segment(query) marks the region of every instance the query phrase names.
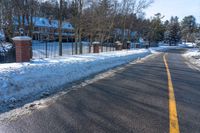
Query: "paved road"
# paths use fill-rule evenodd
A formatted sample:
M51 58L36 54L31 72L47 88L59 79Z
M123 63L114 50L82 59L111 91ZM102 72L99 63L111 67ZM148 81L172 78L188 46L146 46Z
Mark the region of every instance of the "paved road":
M25 115L18 119L10 122L4 125L0 125L0 132L3 133L72 133L76 132L85 133L96 132L100 133L104 132L111 133L127 133L131 132L136 133L169 133L169 112L168 79L163 57L164 53L159 55L154 58L150 58L143 62L136 64L132 64L122 71L117 73L111 78L106 78L81 88L75 91L71 91L58 99L55 103L41 110L34 110L30 115ZM185 63L186 61L180 56L185 50L169 50L167 56L167 60L171 74L175 94L177 111L180 131L182 133L200 133L200 72L189 68Z

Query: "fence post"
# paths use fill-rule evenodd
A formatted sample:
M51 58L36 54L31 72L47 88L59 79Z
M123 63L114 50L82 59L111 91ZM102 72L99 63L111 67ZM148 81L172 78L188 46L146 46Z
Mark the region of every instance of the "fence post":
M46 59L48 57L47 50L47 38L45 41L45 49Z
M99 53L99 48L100 42L93 42L92 46L93 44L93 52L95 53Z
M74 53L74 43L72 41L72 56Z

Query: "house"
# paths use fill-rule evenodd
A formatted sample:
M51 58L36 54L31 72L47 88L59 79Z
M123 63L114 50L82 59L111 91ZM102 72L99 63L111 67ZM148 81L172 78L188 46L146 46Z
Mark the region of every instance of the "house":
M130 29L126 29L124 30L119 28L115 28L113 31L113 35L116 40L121 40L125 39L125 41L130 40L128 41L133 41L135 36L137 35L137 32L135 31L131 31Z
M32 20L33 27L32 36L34 40L44 40L48 39L50 41L58 40L59 23L58 20L54 20L46 18L38 17L33 17ZM71 23L69 22L63 21L62 24L62 36L63 40L70 41L74 39L74 29ZM15 35L19 35L20 33L19 28L20 26L18 18L15 17L14 20L15 31ZM26 32L30 31L28 29L30 25L27 21L27 19L25 19L24 26L24 34L29 34ZM20 21L22 21L22 19L20 16Z

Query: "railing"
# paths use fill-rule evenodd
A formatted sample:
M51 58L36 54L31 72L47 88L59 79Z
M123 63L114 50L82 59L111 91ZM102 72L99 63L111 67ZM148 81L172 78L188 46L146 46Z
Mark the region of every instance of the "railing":
M51 58L58 57L59 55L59 44L58 42L40 41L33 41L32 44L33 58ZM88 42L81 42L82 48L82 53L80 53L80 45L78 42L77 45L73 42L62 42L62 55L64 56L69 55L82 54L86 54L93 53L93 46ZM100 48L100 52L116 51L115 50L115 45L112 43L105 43L98 48Z
M32 44L32 57L33 59L44 58L52 58L59 57L59 42L57 41L52 42L48 41L34 41L33 39ZM93 49L94 49L92 44L91 46L89 42L81 42L81 44L77 43L77 45L73 42L62 42L62 56L71 55L81 54L85 54L94 53ZM2 42L0 42L0 63L6 63L15 62L16 60L15 50L14 45L10 46L10 48L4 48L7 46ZM105 43L99 46L99 52L104 52L115 51L116 49L116 45L113 43ZM82 50L80 50L80 45L82 46ZM132 48L135 46L131 45L131 49Z

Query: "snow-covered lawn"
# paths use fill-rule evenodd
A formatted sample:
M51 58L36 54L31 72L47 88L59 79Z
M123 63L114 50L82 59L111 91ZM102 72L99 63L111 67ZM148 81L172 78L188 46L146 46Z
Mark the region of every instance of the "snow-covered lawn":
M189 49L184 55L185 58L189 59L190 62L195 65L200 67L200 49L196 48L192 48L194 49Z
M197 44L193 43L184 43L179 45L180 47L189 48L185 54L183 55L186 59L190 61L190 63L191 63L196 66L200 67L200 50L198 47L197 49Z
M29 63L20 63L2 64L0 67L0 101L4 100L13 99L20 99L26 96L32 96L40 94L45 91L51 91L66 84L80 79L88 76L92 74L97 73L116 66L123 64L135 59L143 57L151 53L150 51L143 49L139 50L132 50L128 51L126 50L118 52L112 52L96 54L79 55L69 56L51 59L36 59Z
M110 52L106 52L97 54L75 55L59 57L51 59L35 59L28 63L20 63L0 64L0 105L8 105L12 103L38 98L39 98L57 91L61 90L64 86L76 81L83 79L90 76L112 68L117 66L122 65L139 58L142 58L157 51L163 51L170 48L167 46L162 47L146 49L135 49L119 51Z

